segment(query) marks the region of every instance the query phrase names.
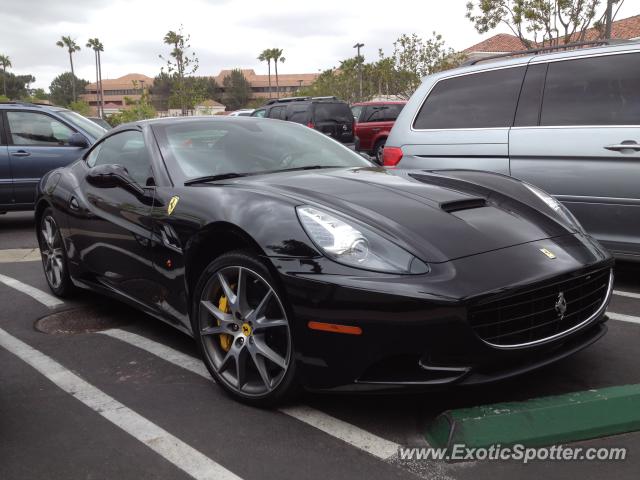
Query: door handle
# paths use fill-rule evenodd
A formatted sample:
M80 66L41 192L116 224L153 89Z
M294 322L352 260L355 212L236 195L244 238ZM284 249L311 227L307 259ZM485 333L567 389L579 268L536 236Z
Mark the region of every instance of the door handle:
M19 150L15 152L12 152L11 154L12 156L19 157L26 157L31 155L31 153L23 150Z
M372 128L372 131L374 132L378 132L382 129L380 128Z
M636 142L631 140L627 140L622 142L618 144L609 145L604 147L605 149L613 151L618 151L629 150L640 151L640 145Z

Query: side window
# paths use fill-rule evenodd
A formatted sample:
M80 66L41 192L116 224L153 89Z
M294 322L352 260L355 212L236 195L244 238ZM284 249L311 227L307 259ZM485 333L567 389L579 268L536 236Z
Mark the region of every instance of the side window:
M302 124L306 124L308 121L308 111L306 107L294 106L289 107L287 120L298 123Z
M151 162L143 138L142 133L138 131L131 130L118 133L106 139L101 143L95 159L91 165L88 157L87 162L90 166L106 164L119 164L126 168L129 174L139 185L143 186L147 185L147 180L152 176L151 171Z
M437 83L422 106L414 123L414 128L421 129L489 128L509 127L513 124L517 101L526 67L513 67L466 75L443 80Z
M351 108L353 115L356 120L357 121L361 121L360 119L362 112L364 108L363 106L352 106Z
M251 114L251 116L255 117L264 118L266 114L266 109L258 109Z
M269 118L280 119L284 119L285 117L285 111L286 107L282 106L278 106L280 107L273 107L269 112Z
M366 118L362 121L369 122L392 121L396 119L399 113L400 109L395 108L395 105L385 105L381 106L370 107L367 111Z
M640 125L640 53L630 53L562 61L550 63L546 79L541 116L541 125L549 126L596 125Z
M61 122L48 115L36 112L14 111L8 111L7 116L8 124L10 132L11 142L17 146L63 146L67 144L70 137L74 132Z
M542 99L545 78L547 70L547 64L536 64L528 67L520 96L514 125L517 126L537 126L539 121L540 106Z
M101 144L96 145L87 155L85 159L86 162L89 167L93 167L96 163L99 153L102 147L103 143L99 143Z

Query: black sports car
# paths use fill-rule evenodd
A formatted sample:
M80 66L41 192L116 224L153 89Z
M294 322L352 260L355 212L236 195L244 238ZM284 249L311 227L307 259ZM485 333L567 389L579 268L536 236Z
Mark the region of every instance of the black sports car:
M410 385L428 387L494 381L546 365L591 344L605 333L605 311L612 291L612 259L561 204L537 188L506 176L476 171L396 171L375 167L362 157L312 129L289 122L244 117L154 120L121 126L109 132L76 163L49 173L39 186L36 215L44 269L51 291L63 297L79 286L116 297L194 336L205 362L216 381L235 398L254 404L274 404L300 385L308 389L343 390L389 390Z

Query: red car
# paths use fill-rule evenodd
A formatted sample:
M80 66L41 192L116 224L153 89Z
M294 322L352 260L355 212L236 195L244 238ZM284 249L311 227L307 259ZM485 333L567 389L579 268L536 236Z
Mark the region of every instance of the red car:
M352 112L356 122L354 127L356 136L355 145L356 151L362 151L374 156L376 161L382 165L382 152L387 138L395 122L395 120L406 103L403 101L381 101L379 102L368 102L356 103L351 106Z

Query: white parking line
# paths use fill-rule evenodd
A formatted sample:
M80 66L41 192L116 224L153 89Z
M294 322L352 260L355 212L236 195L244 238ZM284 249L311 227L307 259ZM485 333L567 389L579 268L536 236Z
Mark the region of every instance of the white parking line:
M640 299L640 295L639 293L614 290L613 293L615 295L631 298L638 299Z
M611 319L619 321L621 321L633 323L640 324L640 317L622 314L615 313L611 312L607 312L607 316Z
M49 357L6 332L0 328L0 345L34 368L60 388L70 394L103 417L135 438L197 480L241 480L239 477L190 446L82 379Z
M21 292L32 297L34 299L46 306L50 308L54 308L64 304L64 302L57 298L43 291L19 281L11 277L0 274L0 282Z
M327 414L307 406L296 406L278 409L283 413L320 430L353 446L384 460L396 455L399 445ZM134 333L118 329L111 329L99 333L115 338L146 351L180 367L184 368L209 380L214 381L202 361L164 345Z

